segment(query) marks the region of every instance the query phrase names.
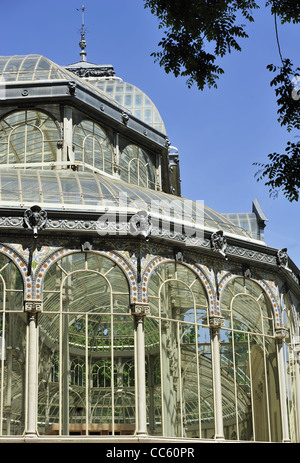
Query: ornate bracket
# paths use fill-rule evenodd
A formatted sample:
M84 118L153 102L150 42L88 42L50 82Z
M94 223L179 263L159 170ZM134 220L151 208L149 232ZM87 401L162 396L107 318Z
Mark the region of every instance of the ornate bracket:
M281 267L290 272L291 272L291 270L288 266L288 259L287 248L282 248L284 249L278 250L277 255L277 264Z
M68 81L68 86L69 92L71 96L75 96L76 92L76 87L77 85L75 81L70 81L69 83Z
M25 210L23 224L24 228L29 228L33 230L33 234L34 238L38 238L38 230L45 228L47 220L47 215L46 211L42 210L39 206L35 205L36 206L33 206L29 209Z
M227 241L225 236L224 235L222 230L220 230L211 234L211 245L212 249L216 252L218 252L222 255L227 259L226 251L227 245Z
M152 229L151 216L144 210L145 211L140 211L131 217L130 222L129 220L130 226L130 232L135 235L140 235L144 236L147 240L150 234Z
M122 120L125 125L127 125L129 120L129 115L127 113L123 112L121 118L122 116Z

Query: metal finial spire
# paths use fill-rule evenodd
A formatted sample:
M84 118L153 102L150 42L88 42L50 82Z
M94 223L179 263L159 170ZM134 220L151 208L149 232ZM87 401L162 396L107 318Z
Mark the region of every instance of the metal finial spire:
M82 10L82 20L81 35L81 39L79 43L79 45L81 49L80 55L81 57L81 61L86 61L86 54L85 50L87 43L85 39L85 33L86 31L84 21L84 13L85 9L84 5L80 8L76 10L78 11Z

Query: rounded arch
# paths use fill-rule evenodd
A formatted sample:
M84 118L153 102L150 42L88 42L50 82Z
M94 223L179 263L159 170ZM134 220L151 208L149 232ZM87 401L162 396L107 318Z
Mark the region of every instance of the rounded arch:
M59 123L53 115L48 111L38 108L28 108L24 109L14 110L4 114L0 121L0 130L2 134L2 140L0 146L0 163L5 164L22 164L46 162L53 162L57 161L57 141L62 138L62 130Z
M91 120L87 119L83 119L74 126L73 133L73 141L75 149L75 161L81 162L84 170L84 167L97 169L111 175L113 174L114 152L113 147L112 136L109 131Z
M14 249L4 244L0 244L0 254L2 254L9 258L15 265L19 271L22 278L23 283L24 295L24 300L29 300L33 299L33 294L32 290L33 290L32 278L31 274L28 270L27 264L22 256Z
M184 262L180 262L180 264L188 268L198 277L204 288L208 302L209 306L209 315L220 315L217 313L215 313L215 292L213 287L211 283L203 270L199 267L193 264L189 264ZM142 275L142 302L148 302L148 287L150 278L152 274L159 265L166 263L177 263L172 259L164 257L156 257L150 261Z
M64 257L68 255L77 254L93 254L102 256L107 258L114 262L122 271L127 281L129 289L130 302L134 303L138 301L138 291L136 278L134 270L131 267L129 263L125 261L123 257L116 253L111 251L100 251L94 250L86 252L81 251L77 249L77 250L60 249L54 252L43 261L39 265L36 270L35 274L35 278L36 300L42 300L43 296L43 284L46 276L50 268L57 262Z
M220 306L224 292L230 282L238 278L245 278L245 280L251 281L260 287L268 299L272 308L275 324L275 328L279 328L281 325L281 321L280 306L274 293L268 284L264 281L251 278L247 278L237 274L227 273L221 280L219 284L219 290L217 303L217 308L222 317L221 306Z
M140 147L136 145L128 143L124 140L121 140L120 167L120 175L121 179L132 184L141 186L152 189L155 189L156 177L156 172L155 161L150 154Z

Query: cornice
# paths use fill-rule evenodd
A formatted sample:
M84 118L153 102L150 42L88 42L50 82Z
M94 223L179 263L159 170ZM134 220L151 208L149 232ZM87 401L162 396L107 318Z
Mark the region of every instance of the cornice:
M213 248L211 241L212 231L205 230L202 236L187 236L177 231L171 231L172 227L164 228L152 225L143 230L134 229L131 221L118 223L110 221L109 222L99 221L99 216L91 216L86 214L84 218L73 214L69 218L67 213L59 212L53 218L49 213L45 226L38 233L39 245L43 245L43 241L56 240L64 237L69 238L75 234L77 238L84 236L89 236L96 240L111 241L117 239L123 241L138 240L155 244L160 243L191 252L200 253L221 261L240 262L265 268L273 271L277 269L279 273L295 285L299 286L299 269L292 263L292 268L284 267L278 263L277 249L271 248L263 244L253 243L236 237L227 237L226 255ZM6 241L9 236L23 240L34 239L33 230L24 225L24 211L20 211L15 215L0 215L0 235L5 236Z

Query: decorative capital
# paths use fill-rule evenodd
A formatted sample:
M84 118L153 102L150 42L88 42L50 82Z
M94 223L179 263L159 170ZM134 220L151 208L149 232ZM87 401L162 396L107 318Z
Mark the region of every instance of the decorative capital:
M209 323L210 327L214 329L218 329L222 328L225 324L225 321L223 317L218 316L214 316L209 318Z
M287 328L281 327L275 330L275 338L279 340L282 340L289 337L289 330Z
M149 304L141 303L134 303L132 304L131 305L131 314L136 316L138 317L142 317L146 316L150 314L150 306Z
M30 300L32 301L24 301L24 311L30 313L38 313L42 312L43 307L43 303L40 301L34 300Z

